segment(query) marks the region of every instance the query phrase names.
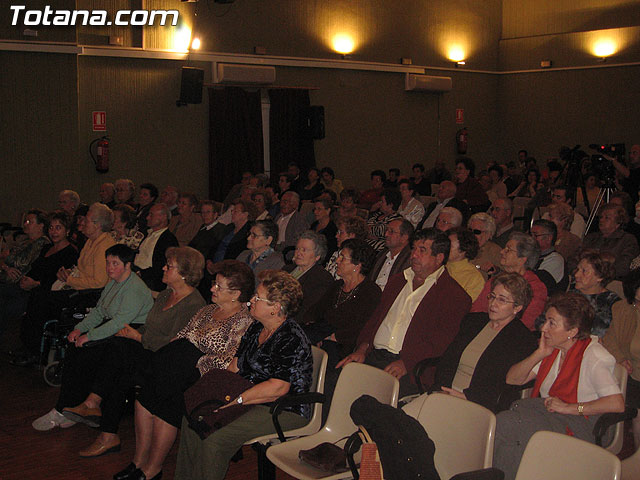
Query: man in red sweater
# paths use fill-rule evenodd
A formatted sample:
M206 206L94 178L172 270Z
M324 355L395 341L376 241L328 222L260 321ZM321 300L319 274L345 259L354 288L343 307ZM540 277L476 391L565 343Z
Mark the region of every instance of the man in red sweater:
M425 229L415 233L412 242L411 267L390 278L383 292L380 303L358 337L356 350L338 363L337 368L352 362L365 363L383 369L400 380L400 396L415 392L412 373L415 364L424 358L441 356L458 331L460 322L471 306L471 299L457 282L451 278L444 267L449 256L450 242L446 235L434 229ZM431 370L430 377L427 381L434 379Z

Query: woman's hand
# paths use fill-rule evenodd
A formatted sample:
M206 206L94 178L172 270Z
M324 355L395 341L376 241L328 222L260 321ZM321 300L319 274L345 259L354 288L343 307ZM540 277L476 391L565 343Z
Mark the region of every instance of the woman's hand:
M564 402L556 397L549 397L544 400L545 406L549 412L566 414L577 413L577 408L572 408L571 405Z
M115 334L117 336L131 339L132 340L139 342L141 342L141 335L137 330L133 328L129 325L125 325L122 329Z
M60 268L57 273L57 277L60 281L65 282L66 282L72 270L68 269L63 268L65 267L60 267Z
M461 392L459 392L451 388L447 387L441 387L441 390L449 395L464 399L466 400L467 399L465 394Z
M3 269L9 278L10 279L15 282L19 280L22 275L21 271L13 267L8 266L4 265L6 266Z
M33 280L31 277L23 276L20 280L19 286L24 290L28 291L33 289L40 285L40 282L38 281Z
M545 340L544 333L543 333L540 338L538 347L537 352L538 353L544 357L546 357L550 355L553 351L553 347L547 345Z
M631 375L633 370L633 368L631 362L628 360L624 360L619 363L627 370L627 371L629 375Z

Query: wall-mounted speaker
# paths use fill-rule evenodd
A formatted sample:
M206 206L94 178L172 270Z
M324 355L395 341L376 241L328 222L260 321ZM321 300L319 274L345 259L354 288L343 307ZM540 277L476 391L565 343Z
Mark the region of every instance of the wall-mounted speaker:
M189 67L182 67L181 85L179 102L186 104L198 104L202 102L202 93L204 74L204 70L199 68Z
M309 133L312 139L321 139L325 138L325 127L324 106L310 106L308 112L308 121Z

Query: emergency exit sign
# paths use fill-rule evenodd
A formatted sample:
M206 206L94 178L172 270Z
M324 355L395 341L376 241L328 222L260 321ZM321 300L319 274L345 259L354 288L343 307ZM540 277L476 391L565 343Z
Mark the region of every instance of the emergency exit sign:
M106 131L106 111L94 111L92 113L93 127L93 131Z

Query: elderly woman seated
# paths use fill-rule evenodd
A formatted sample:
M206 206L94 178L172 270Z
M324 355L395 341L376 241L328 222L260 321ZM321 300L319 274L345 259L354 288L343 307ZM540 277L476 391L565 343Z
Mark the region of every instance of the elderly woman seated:
M367 234L367 228L365 220L357 216L350 216L346 217L340 217L336 223L337 227L337 231L336 235L337 245L341 248L343 242L349 239L355 239L366 240ZM341 278L337 273L337 258L339 254L339 249L331 255L324 268L337 280Z
M494 237L496 230L496 226L493 217L486 213L480 212L471 216L467 224L469 230L475 235L479 245L479 249L476 256L472 261L474 265L487 275L495 273L499 268L501 247L490 239Z
M590 337L594 312L587 299L576 291L554 295L546 305L544 325L538 347L530 356L510 368L506 378L507 384L522 385L535 379L531 398L515 401L510 410L498 413L493 465L505 472L505 480L513 480L526 445L535 431L546 430L571 435L579 439L594 443L593 427L601 414L624 411L624 400L619 386L613 374L615 359L599 342L597 337Z
M629 267L631 262L640 252L636 238L632 234L624 232L623 228L628 221L628 214L622 206L609 203L602 207L599 212L599 232L590 232L583 240L583 248L597 249L601 251L610 253L615 256L615 264L616 278L621 278L629 272Z
M23 313L27 298L27 291L21 288L20 282L30 270L32 266L40 256L42 252L48 250L51 242L45 233L48 229L49 219L44 211L34 209L28 211L23 224L23 228L28 238L27 242L12 248L10 252L5 252L6 256L1 256L0 267L0 335L4 329L6 322Z
M571 232L570 229L574 219L574 212L571 206L563 202L561 203L551 204L549 207L549 212L542 217L547 218L553 222L557 228L557 235L554 247L557 252L561 254L568 263L572 262L574 257L578 252L582 244L582 240Z
M120 420L124 412L125 402L128 391L137 384L136 370L145 371L151 363L154 352L167 345L198 311L205 306L205 301L195 287L203 276L204 259L201 253L191 247L170 247L166 253L167 262L164 267L163 282L167 285L167 289L160 292L143 325L137 329L126 324L111 341L96 370L90 393L79 406L65 408L62 413L67 418L85 423L93 427L99 427L100 433L92 445L78 452L81 457L95 457L120 448L120 439L117 433Z
M178 334L166 345L154 353L150 367L143 375L142 388L135 403L136 449L132 462L113 477L117 480L161 478L162 465L174 442L185 411L183 392L212 368L224 369L228 367L234 358L242 337L253 320L246 305L253 293L255 280L252 271L246 264L233 260L225 260L216 265L215 282L211 290L213 304L200 310Z
M300 324L306 323L307 313L312 310L329 287L333 282L333 277L322 267L322 262L326 255L327 250L325 237L311 230L307 230L301 234L297 242L292 264L284 266L283 270L289 273L300 282L304 295L302 305L297 309L297 313L294 318Z
M117 244L123 244L137 251L140 244L145 238L145 233L138 230L136 225L137 221L136 213L130 205L126 204L118 204L113 208L114 218L113 229L110 233Z
M255 385L230 401L228 405L243 404L253 406L249 411L227 425L214 432L204 440L188 427L187 420L183 419L175 476L175 480L194 480L198 479L221 480L225 477L229 462L238 449L249 439L275 432L269 405L287 393L302 393L310 391L312 376L312 362L311 347L305 334L292 318L302 301L302 290L298 282L286 272L268 270L260 273L256 293L251 300L251 313L256 320L247 331L241 342L235 357L227 369L251 381ZM311 412L310 404L287 406L278 419L285 430L300 427L307 423Z
M382 250L385 245L385 234L388 223L392 220L404 218L398 212L402 198L400 192L394 189L384 189L381 196L381 200L379 204L379 210L372 213L368 218L367 223L369 230L369 244L376 250Z
M55 408L32 423L33 428L40 431L50 430L58 426L64 428L74 425L74 421L67 419L61 414L65 407L72 407L81 402L87 395L102 358L109 346L109 339L128 324L143 325L153 303L151 292L137 275L130 272L135 253L126 245L115 245L107 249L105 254L108 276L110 280L103 291L97 304L83 320L74 326L67 338L72 345L66 352L62 376L62 385Z
M194 194L188 193L182 193L179 197L177 208L179 215L172 217L168 228L177 238L180 246L187 246L195 236L202 225L203 221L201 215L195 212L199 203L197 198Z
M28 333L28 337L23 335L21 339L28 354L12 362L17 365L27 366L37 362L41 338L45 322L51 319L59 319L63 308L78 305L86 307L94 306L100 295L100 291L107 283L109 279L106 268L105 259L106 250L116 244L109 233L113 223L113 215L112 210L100 203L94 203L90 208L81 225L82 231L88 239L80 253L77 266L72 269L61 267L57 273L57 280L51 290L39 290L32 295L28 303L25 316L22 321L27 323L23 331ZM79 290L83 295L78 295Z
M478 242L476 237L472 232L462 229L456 229L447 231L451 244L449 258L446 265L447 270L454 280L459 283L471 298L472 302L477 299L485 284L485 279L479 269L470 261L477 256L478 246Z
M480 404L496 413L507 408L517 398L519 391L506 385L506 375L511 366L523 360L533 353L537 345L537 338L520 321L523 310L527 307L532 297L532 291L527 281L517 273L501 273L494 278L488 300L489 308L488 313L470 313L462 320L459 332L440 359L436 369L435 381L429 391L441 391ZM405 407L408 414L421 406L423 399L418 399Z
M247 247L249 248L238 255L237 260L241 261L249 265L253 271L255 275L261 271L265 270L280 269L284 266L284 259L280 252L275 251L275 246L278 236L278 226L271 220L258 220L250 228L247 241Z
M589 301L594 309L595 313L591 334L600 337L604 335L612 321L612 306L621 299L616 293L605 288L615 278L615 259L613 255L595 250L588 249L581 252L578 265L574 273L575 283L575 289L585 296Z
M505 247L501 252L500 266L504 271L517 273L524 277L532 288L533 296L529 306L523 311L522 322L533 331L536 318L542 313L547 297L547 289L532 270L537 263L539 255L539 249L534 239L529 235L518 232L512 232ZM490 279L472 306L471 312L488 312L488 296L492 289L492 280Z

